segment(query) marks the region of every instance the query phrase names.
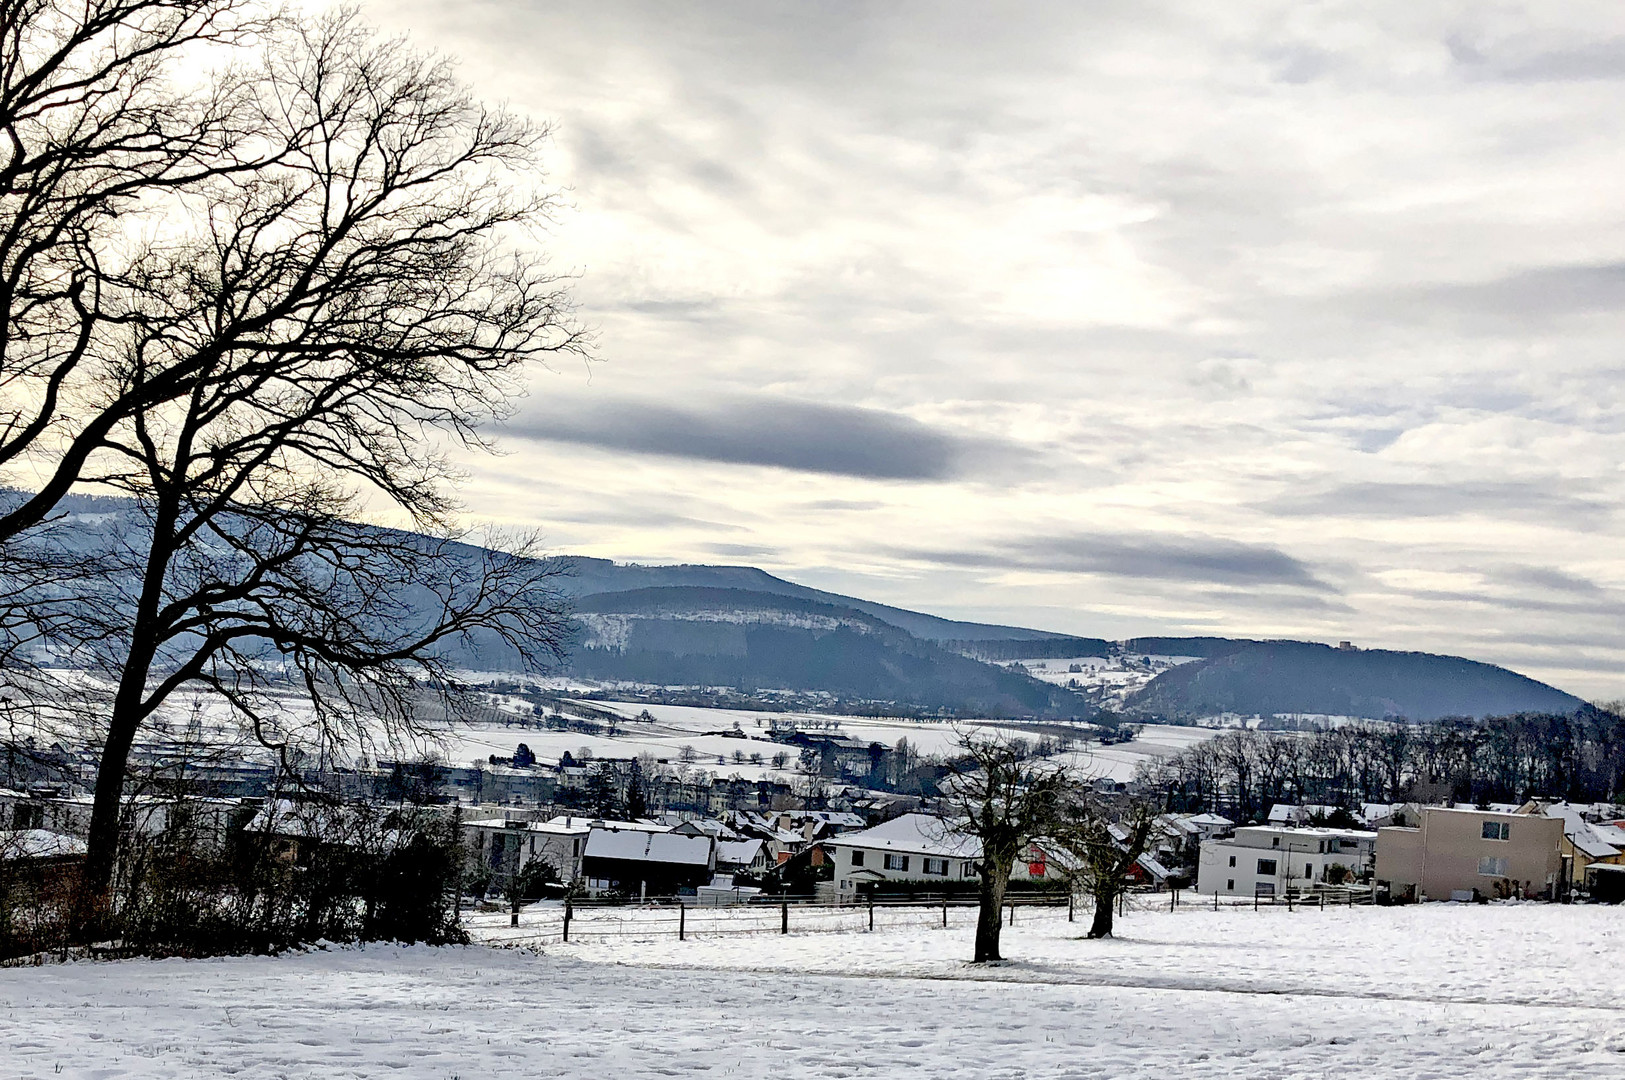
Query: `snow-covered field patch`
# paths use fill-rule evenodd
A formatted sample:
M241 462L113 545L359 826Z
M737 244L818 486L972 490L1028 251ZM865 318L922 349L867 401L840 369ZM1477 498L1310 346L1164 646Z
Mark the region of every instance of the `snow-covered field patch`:
M369 947L284 957L69 965L0 971L0 1070L6 1077L375 1077L430 1078L731 1076L836 1077L1510 1077L1607 1076L1625 1073L1625 978L1617 961L1623 924L1617 909L1516 905L1481 907L1437 905L1410 909L1128 912L1116 941L1085 942L1063 912L1021 911L1006 936L1008 963L985 969L968 966L969 923L845 933L718 935L681 942L654 932L533 950Z

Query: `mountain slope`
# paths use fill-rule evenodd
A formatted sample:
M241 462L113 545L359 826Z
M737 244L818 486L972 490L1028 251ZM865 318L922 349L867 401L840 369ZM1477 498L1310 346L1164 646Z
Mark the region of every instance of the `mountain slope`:
M802 586L749 566L641 566L571 555L557 561L571 573L559 583L577 601L582 630L572 662L575 673L588 677L678 685L730 685L753 691L792 688L885 707L889 700L917 709L1056 716L1088 714L1079 694L996 666L1010 660L1145 654L1203 657L1155 677L1128 702L1144 713L1186 717L1230 711L1252 714L1285 712L1433 717L1579 708L1580 699L1501 668L1452 657L1382 651L1341 651L1303 642L1266 642L1207 637L1145 637L1118 643L1024 628L950 620ZM146 524L129 499L76 495L64 501L51 538L63 550L90 552L139 541ZM515 671L519 657L493 634L447 643L446 658L473 671ZM428 619L434 607L428 590L404 581L400 593L408 624Z
M1304 642L1253 642L1161 673L1128 700L1131 709L1180 719L1229 711L1243 714L1312 713L1374 717L1401 716L1418 721L1456 715L1475 716L1504 715L1524 711L1570 713L1584 704L1580 699L1532 679L1496 666L1455 657L1383 650L1346 650Z
M888 702L916 709L970 715L1086 716L1093 710L1074 692L954 653L850 606L738 589L672 585L581 596L576 605L583 636L571 659L571 670L582 677L671 685L727 686L746 692L778 690L824 692L847 702Z
M563 558L573 571L564 587L572 595L579 596L650 588L695 587L732 589L798 598L850 608L864 613L927 641L967 641L993 640L1026 641L1068 639L1068 635L1041 630L952 620L798 585L753 567L737 566L616 564L609 560L570 555Z

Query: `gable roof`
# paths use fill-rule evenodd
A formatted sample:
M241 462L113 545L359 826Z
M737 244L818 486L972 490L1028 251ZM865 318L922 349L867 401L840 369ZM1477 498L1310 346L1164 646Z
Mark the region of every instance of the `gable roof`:
M716 845L716 856L719 864L724 863L747 866L756 860L764 846L764 841L757 839L735 841L719 840Z
M827 838L821 842L830 847L850 847L926 855L937 857L976 858L981 855L981 843L976 838L955 832L953 823L932 815L911 813L862 831L845 833Z
M584 852L584 857L627 861L704 867L711 865L712 841L706 837L691 837L678 834L632 830L593 828L589 834Z

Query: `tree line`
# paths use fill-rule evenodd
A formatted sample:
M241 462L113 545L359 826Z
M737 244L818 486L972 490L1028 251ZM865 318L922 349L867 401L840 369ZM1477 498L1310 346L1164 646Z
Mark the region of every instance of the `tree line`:
M1519 802L1538 796L1576 801L1625 801L1625 717L1613 709L1589 707L1570 715L1526 713L1480 720L1460 718L1427 723L1358 723L1311 733L1235 729L1143 766L1137 779L1158 792L1172 809L1216 811L1243 821L1263 820L1273 803L1318 804L1355 809L1361 802L1454 801L1470 803Z

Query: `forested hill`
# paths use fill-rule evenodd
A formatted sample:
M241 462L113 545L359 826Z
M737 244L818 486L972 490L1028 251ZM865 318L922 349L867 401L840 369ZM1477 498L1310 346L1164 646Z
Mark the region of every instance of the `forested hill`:
M1145 655L1201 657L1152 679L1127 705L1147 715L1188 718L1229 711L1247 714L1306 713L1429 718L1537 711L1569 712L1583 704L1573 696L1501 668L1452 657L1378 650L1340 651L1322 645L1203 637L1145 637L1116 642L1019 627L959 621L809 588L748 566L632 565L568 555L556 560L567 575L558 580L575 601L580 629L568 667L582 677L678 686L728 686L752 695L783 689L827 695L846 707L886 711L891 707L964 715L1089 716L1097 710L1086 687L1055 686L1008 667L1012 661ZM140 545L146 522L127 499L75 495L65 501L49 535L59 549L82 554ZM519 657L491 633L448 642L444 650L452 663L483 672L515 671ZM433 595L417 582L401 582L402 619L433 609Z
M1402 716L1418 721L1448 716L1486 716L1530 712L1569 713L1585 705L1580 699L1543 683L1493 665L1450 656L1382 650L1344 650L1311 642L1241 642L1234 650L1218 649L1208 659L1185 664L1160 674L1129 700L1132 709L1177 719L1229 712L1251 715L1310 713L1371 717Z
M747 692L786 690L829 694L847 707L857 702L954 715L1081 717L1094 712L1084 698L1070 690L952 652L850 606L738 589L678 586L593 594L579 599L575 608L583 633L570 661L572 671L582 677L672 686L724 686Z

